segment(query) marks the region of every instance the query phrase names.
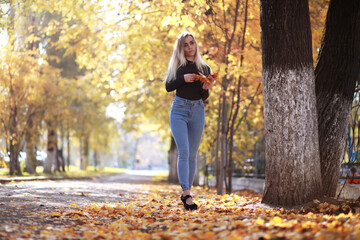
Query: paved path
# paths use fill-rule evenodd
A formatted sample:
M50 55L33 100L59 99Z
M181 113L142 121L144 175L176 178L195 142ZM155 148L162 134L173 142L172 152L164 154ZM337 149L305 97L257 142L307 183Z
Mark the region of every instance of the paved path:
M6 205L26 204L28 205L33 204L39 206L67 206L72 203L74 203L82 205L94 202L115 202L127 200L124 196L125 193L129 195L137 193L145 188L141 185L148 184L152 184L153 182L154 173L150 171L128 171L124 173L91 179L79 180L70 180L28 181L18 182L0 185L0 211Z
M52 212L71 208L71 206L79 206L90 205L93 203L105 204L103 203L113 203L130 201L133 194L146 193L152 184L156 184L153 180L155 172L149 171L128 171L121 174L113 175L91 179L81 180L71 180L27 181L4 184L0 184L0 239L2 239L1 232L11 233L22 227L31 227L35 222L38 224L42 222L47 223L43 218L34 217L33 212L39 213Z

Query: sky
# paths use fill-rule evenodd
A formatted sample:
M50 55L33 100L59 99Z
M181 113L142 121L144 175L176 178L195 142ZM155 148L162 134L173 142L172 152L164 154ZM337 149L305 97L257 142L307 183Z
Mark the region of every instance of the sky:
M3 32L0 32L0 48L3 48L6 44L8 40L7 34Z
M106 116L109 117L114 118L117 122L122 123L124 117L125 111L126 110L125 106L122 106L118 103L110 103L108 107L106 109Z

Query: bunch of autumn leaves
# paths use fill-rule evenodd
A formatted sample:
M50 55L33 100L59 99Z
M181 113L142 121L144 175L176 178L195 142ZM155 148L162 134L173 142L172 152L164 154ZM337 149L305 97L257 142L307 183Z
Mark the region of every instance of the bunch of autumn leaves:
M196 81L200 80L201 83L208 82L212 84L213 84L215 80L218 76L218 73L212 74L211 74L207 76L204 75L200 73L199 75L196 75L195 80ZM209 78L209 76L213 76L212 77L212 79Z

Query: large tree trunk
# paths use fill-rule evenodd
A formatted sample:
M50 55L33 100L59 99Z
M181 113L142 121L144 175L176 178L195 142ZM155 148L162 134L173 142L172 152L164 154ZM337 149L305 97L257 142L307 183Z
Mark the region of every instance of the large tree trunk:
M178 153L177 149L176 144L173 137L171 137L171 143L170 148L168 154L169 172L168 178L168 182L173 183L178 183L177 165Z
M340 172L340 167L344 149L348 124L356 81L359 79L360 69L360 0L332 0L330 3L327 16L324 36L315 71L316 81L315 87L316 91L318 119L319 127L319 138L320 158L322 182L324 187L324 194L331 197L335 196Z
M320 196L322 188L320 173L320 169L318 135L315 90L315 79L312 61L312 52L308 0L261 0L261 29L263 65L263 86L265 121L266 147L266 174L265 187L262 202L275 205L292 206L308 202Z

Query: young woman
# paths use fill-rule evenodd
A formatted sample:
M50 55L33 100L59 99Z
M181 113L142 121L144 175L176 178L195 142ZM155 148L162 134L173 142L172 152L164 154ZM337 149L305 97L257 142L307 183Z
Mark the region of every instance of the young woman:
M195 79L196 75L202 74L206 76L211 75L208 77L212 83L215 79L211 77L212 71L210 67L202 60L197 43L193 35L188 32L182 32L179 36L175 43L173 53L168 66L168 71L165 79L166 89L169 92L176 90L176 94L173 101L170 112L170 125L172 133L178 149L178 176L182 191L181 199L186 210L196 210L197 206L193 201L191 194L191 189L194 178L196 166L196 159L204 128L205 120L204 100L209 97L209 90L213 84L207 81L203 83Z

